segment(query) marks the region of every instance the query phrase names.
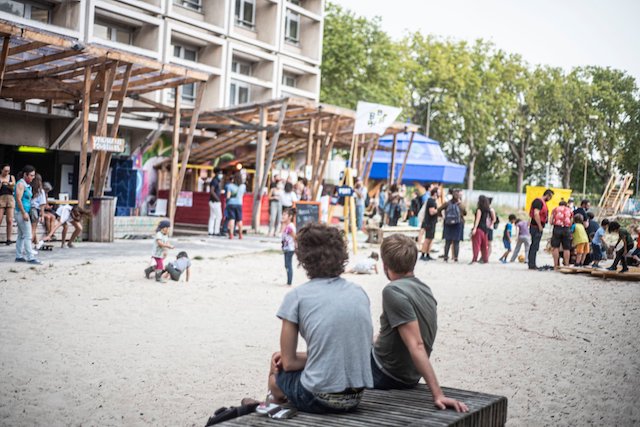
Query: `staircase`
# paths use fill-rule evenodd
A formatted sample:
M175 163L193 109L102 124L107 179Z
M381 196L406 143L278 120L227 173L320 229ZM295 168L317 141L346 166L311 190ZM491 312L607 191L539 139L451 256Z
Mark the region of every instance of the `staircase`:
M612 217L618 214L622 210L630 196L632 195L632 191L629 189L633 178L631 174L627 174L621 177L617 174L614 174L610 179L607 185L598 205L598 215L599 219Z

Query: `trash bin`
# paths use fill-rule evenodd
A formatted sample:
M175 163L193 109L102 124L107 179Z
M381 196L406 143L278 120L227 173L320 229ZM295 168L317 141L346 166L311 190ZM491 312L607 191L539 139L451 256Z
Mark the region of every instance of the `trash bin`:
M117 201L117 197L97 197L91 199L91 212L92 214L90 224L89 240L95 242L113 242L114 238L114 219Z

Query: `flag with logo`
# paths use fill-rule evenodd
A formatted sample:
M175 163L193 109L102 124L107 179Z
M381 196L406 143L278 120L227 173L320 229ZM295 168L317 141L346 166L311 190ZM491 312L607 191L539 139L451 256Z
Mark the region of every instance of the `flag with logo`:
M356 120L354 130L354 134L360 134L373 133L383 135L388 127L395 121L401 112L401 108L394 107L378 104L359 101L357 105Z

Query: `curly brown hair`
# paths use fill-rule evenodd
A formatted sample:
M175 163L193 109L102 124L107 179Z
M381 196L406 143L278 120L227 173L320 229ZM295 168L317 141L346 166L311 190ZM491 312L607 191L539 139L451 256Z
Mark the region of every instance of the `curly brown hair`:
M297 246L296 255L300 264L302 265L310 279L319 278L331 278L340 276L344 272L348 259L348 255L347 244L341 231L336 228L321 224L315 223L309 223L302 227L297 236Z

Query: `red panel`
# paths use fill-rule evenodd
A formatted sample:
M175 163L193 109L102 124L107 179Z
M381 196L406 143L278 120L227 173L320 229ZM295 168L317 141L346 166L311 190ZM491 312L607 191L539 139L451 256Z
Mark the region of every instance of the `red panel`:
M200 225L207 225L209 217L209 192L193 192L193 207L177 207L176 212L176 223ZM244 223L250 225L253 209L253 197L252 193L245 193L243 200L243 213ZM268 225L269 215L269 202L267 196L263 196L262 203L260 225ZM168 190L162 190L157 193L159 198L168 198Z

